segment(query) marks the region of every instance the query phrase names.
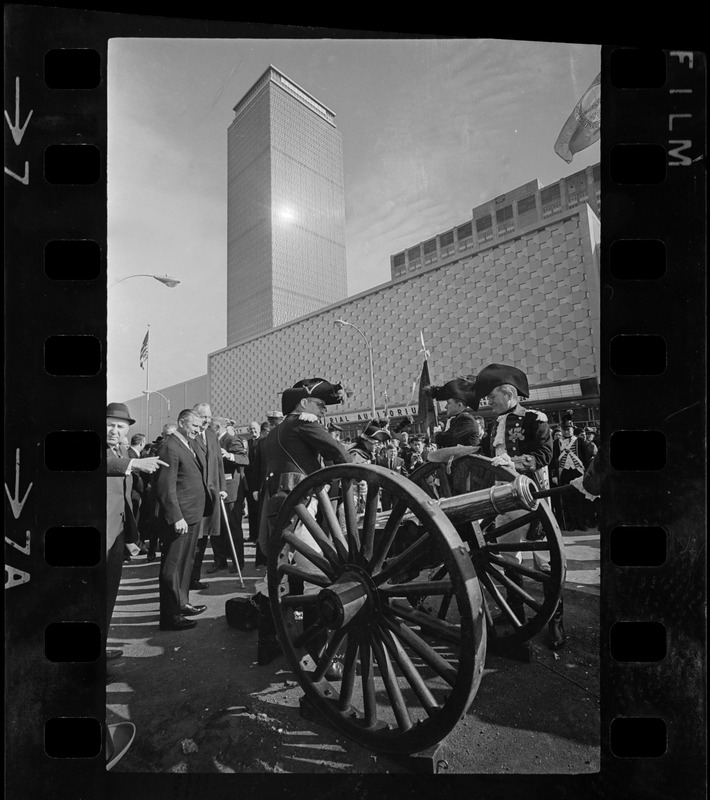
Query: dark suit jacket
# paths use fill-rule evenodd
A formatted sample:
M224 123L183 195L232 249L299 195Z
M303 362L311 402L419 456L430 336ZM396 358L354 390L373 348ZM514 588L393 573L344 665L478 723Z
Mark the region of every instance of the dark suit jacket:
M252 438L247 441L248 457L249 463L244 468L244 481L246 490L250 492L259 490L259 477L257 459L256 460L258 438Z
M202 465L206 484L212 503L210 513L206 517L201 535L220 536L221 508L220 491L226 491L226 483L220 445L216 435L209 427L205 432L206 445L203 441L199 433L191 443Z
M435 435L434 439L438 447L452 447L459 444L467 446L477 446L479 443L479 438L478 427L472 415L466 412L462 412L453 418L448 430L439 432Z
M107 512L106 543L108 552L120 534L125 532L125 542L137 542L139 537L132 509L131 496L133 478L132 474L125 475L130 459L125 453L125 448L121 447L121 456L117 457L107 445Z
M376 464L392 470L407 477L409 475L404 460L398 456L392 458L392 464L390 467L390 457L387 455L382 455L377 458Z
M213 510L213 504L198 460L175 434L171 434L162 441L158 450L158 457L169 465L158 469L155 489L160 508L160 515L167 524L172 526L182 518L190 525L198 522Z
M249 461L247 446L245 441L239 437L226 433L218 439L220 447L233 456L234 460L222 457L223 468L225 474L227 497L225 502L235 502L239 494L239 490L243 477L244 470Z

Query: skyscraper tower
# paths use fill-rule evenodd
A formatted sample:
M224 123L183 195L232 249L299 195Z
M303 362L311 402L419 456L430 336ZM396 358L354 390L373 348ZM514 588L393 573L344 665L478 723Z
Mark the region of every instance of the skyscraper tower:
M235 117L228 130L227 346L248 338L347 297L342 146L341 135L334 124L334 113L271 65L234 107Z

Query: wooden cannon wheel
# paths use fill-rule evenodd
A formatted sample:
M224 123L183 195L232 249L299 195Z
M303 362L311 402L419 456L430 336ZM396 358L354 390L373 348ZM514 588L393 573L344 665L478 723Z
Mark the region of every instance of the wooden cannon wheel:
M304 478L286 498L276 518L270 542L267 571L270 601L281 645L311 705L342 734L375 751L397 754L413 753L441 742L467 711L479 686L486 654L486 628L481 591L469 553L450 521L422 489L398 474L374 465L345 464L325 468ZM408 600L420 596L456 599L457 619L438 619L414 609ZM442 580L410 579L433 550L447 573ZM380 489L392 498L393 505L386 522L377 510ZM368 490L362 514L358 514L358 487L364 482ZM338 660L342 665L342 679L327 678ZM335 481L340 481L338 500L328 496Z
M526 642L542 630L549 621L561 596L566 570L564 549L559 526L547 503L540 501L536 510L523 513L513 521L501 521L496 515L455 526L463 540L467 542L483 592L485 613L488 626L488 644L494 651ZM492 466L490 458L478 455L468 455L454 459L448 472L446 463L425 462L410 475L410 479L427 492L428 496L439 499L491 487L498 481L513 481L518 474L512 469ZM451 601L419 597L416 604L419 610L427 612L440 619L446 619L451 613ZM524 528L523 540L517 544L499 542L499 537ZM515 597L525 610L525 623L521 622L509 603L509 597ZM446 565L442 564L427 574L427 580L438 581L446 576ZM520 564L510 557L517 552L522 552L523 560Z

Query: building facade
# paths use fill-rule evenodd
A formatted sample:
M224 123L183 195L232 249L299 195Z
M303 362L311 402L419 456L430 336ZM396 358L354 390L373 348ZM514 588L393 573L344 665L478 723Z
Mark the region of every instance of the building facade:
M129 435L140 433L145 433L150 441L154 441L161 432L163 425L169 422L176 423L177 417L181 411L187 408L191 408L199 402L209 401L209 385L207 374L157 390L152 390L148 396L142 395L125 401L132 416L136 421L129 431Z
M409 414L415 401L422 362L420 331L424 334L433 382L442 383L455 376L473 374L489 362L513 363L527 373L537 407L598 407L599 345L599 219L586 201L574 207L560 208L531 224L470 251L459 251L449 263L423 265L416 271L208 355L208 379L213 412L245 424L252 419L263 420L266 410L279 404L281 391L301 378L319 376L333 381L342 380L354 394L334 415L357 422L369 415L370 386L367 345L353 328L334 324L339 317L358 326L373 347L376 406L388 406Z
M390 257L391 279L403 277L429 267L461 262L462 256L473 253L516 235L534 229L540 222L587 203L599 218L601 207L601 181L600 164L596 164L543 188L537 179L473 208L472 219L420 242Z
M227 345L235 344L347 297L342 136L335 126L334 113L271 65L234 108L235 117L228 130L227 265Z

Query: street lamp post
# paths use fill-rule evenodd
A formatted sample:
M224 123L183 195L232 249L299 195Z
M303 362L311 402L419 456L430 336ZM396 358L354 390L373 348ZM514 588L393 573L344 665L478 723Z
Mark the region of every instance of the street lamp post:
M168 415L168 421L170 418L170 400L164 395L161 392L153 390L154 391L145 390L144 389L142 393L146 395L148 422L150 418L149 414L149 410L150 394L156 394L160 396L166 402ZM162 425L162 415L160 415L160 422ZM147 429L146 434L147 436Z
M361 336L364 340L367 346L369 363L370 385L370 395L372 419L376 420L375 393L374 374L373 357L373 353L371 345L368 339L365 335L362 330L352 323L346 321L341 319L337 319L333 323L340 327L345 326L353 327Z
M119 279L110 284L108 288L111 288L117 284L130 278L141 277L149 277L154 279L165 285L169 288L173 288L180 284L180 280L164 274L164 276L151 274L134 274Z

